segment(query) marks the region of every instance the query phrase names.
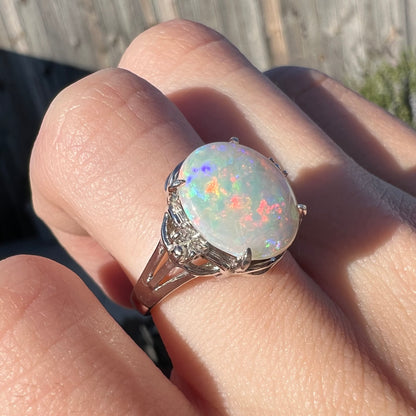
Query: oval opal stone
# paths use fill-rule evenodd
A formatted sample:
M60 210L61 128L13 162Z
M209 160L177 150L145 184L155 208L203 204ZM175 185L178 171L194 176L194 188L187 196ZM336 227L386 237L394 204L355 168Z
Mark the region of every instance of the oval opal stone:
M205 145L197 149L186 158L181 167L178 178L186 182L178 188L179 197L185 213L192 224L210 244L234 256L240 257L248 247L252 249L252 260L267 259L278 255L286 250L294 240L299 226L299 213L294 195L285 177L272 161L254 150L236 143L218 142Z

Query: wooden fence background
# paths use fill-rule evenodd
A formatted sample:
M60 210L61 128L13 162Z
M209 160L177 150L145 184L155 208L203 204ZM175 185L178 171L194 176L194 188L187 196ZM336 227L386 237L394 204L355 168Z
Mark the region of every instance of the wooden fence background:
M136 35L156 23L179 17L201 22L221 32L240 48L259 69L264 70L276 65L292 64L315 67L343 81L358 80L370 64L382 61L395 62L403 50L414 50L416 41L416 0L0 0L0 243L38 233L29 201L28 168L30 150L43 115L50 101L66 85L96 69L116 65L123 51Z
M343 80L360 76L368 63L383 60L395 60L403 50L413 49L416 42L416 2L412 0L41 0L0 0L0 48L19 53L51 60L90 70L116 65L123 50L137 34L156 23L177 17L181 17L201 22L221 32L236 44L251 60L256 66L263 70L275 65L292 64L315 67Z

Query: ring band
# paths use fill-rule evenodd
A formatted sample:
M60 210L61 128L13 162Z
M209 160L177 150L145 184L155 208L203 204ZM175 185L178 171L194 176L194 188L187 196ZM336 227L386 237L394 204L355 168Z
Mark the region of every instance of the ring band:
M286 178L287 174L274 161L247 147L240 145L238 139L234 137L228 142L211 143L198 148L173 170L166 180L165 189L168 193L168 208L162 221L161 238L147 265L138 280L132 292L132 303L143 314L149 313L152 307L175 290L192 279L203 276L221 276L240 273L257 274L265 273L279 261L295 238L301 221L307 210L305 205L297 203L292 190Z

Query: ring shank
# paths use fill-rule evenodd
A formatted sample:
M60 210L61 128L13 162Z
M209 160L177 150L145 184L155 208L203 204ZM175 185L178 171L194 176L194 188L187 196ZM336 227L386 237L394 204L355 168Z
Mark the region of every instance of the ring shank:
M133 289L131 297L131 302L136 309L143 314L149 314L152 307L154 306L166 296L187 282L197 277L191 274L172 261L163 243L160 240L144 270Z

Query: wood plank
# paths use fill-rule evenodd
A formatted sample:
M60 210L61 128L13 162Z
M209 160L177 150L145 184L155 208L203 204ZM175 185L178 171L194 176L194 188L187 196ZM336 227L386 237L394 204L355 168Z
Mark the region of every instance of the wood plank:
M28 0L23 2L15 2L16 10L24 32L26 41L29 49L28 53L38 56L51 56L52 51L47 30L48 23L47 14L41 12L39 5L43 2L37 2L33 0Z
M270 63L271 66L276 66L287 65L289 61L287 47L281 15L281 7L280 0L261 0L260 6L261 5L264 22L264 28Z
M11 44L6 24L7 20L6 16L1 13L0 14L0 49L9 49L11 48Z
M153 5L158 22L168 21L175 18L179 16L179 14L177 6L177 2L174 0L165 0L161 1L153 0Z
M3 38L0 40L1 44L0 48L10 49L16 52L23 53L30 53L30 49L26 38L26 34L21 21L17 10L13 1L11 0L6 0L2 5L1 14L3 23L8 35L7 38Z
M320 56L320 60L318 64L318 69L336 78L343 78L343 74L352 54L360 53L356 40L360 35L360 28L358 20L355 18L354 3L337 0L329 4L323 0L316 0L316 6L320 36L319 50Z
M134 4L138 4L140 8L140 12L142 16L144 23L144 27L148 28L158 23L154 5L152 0L139 0L138 2L134 2ZM130 15L130 19L132 15L134 16L134 13Z
M407 43L406 38L406 22L403 1L389 0L379 0L376 5L373 0L356 0L349 2L338 0L331 2L324 0L317 0L309 1L301 0L295 3L288 0L282 0L281 4L283 25L290 63L315 67L342 80L361 77L367 66L368 62L384 60L395 61Z
M178 15L182 18L198 22L204 24L217 30L221 32L223 28L220 16L222 8L222 4L221 0L207 0L203 2L199 0L188 0L186 1L179 1L177 4Z
M266 37L263 26L261 7L257 1L245 0L234 0L222 3L222 12L220 16L222 22L220 31L229 39L261 70L270 68L270 57L267 46Z
M121 0L118 8L119 28L119 33L123 35L124 41L130 43L131 39L133 39L139 34L151 26L155 25L157 21L152 1L150 0L142 0L138 1L132 0ZM106 2L103 0L101 8L104 9Z
M285 36L287 42L288 58L291 64L319 68L321 48L320 47L320 35L316 5L316 0L300 0L296 2L289 0L281 0L281 9L283 25Z
M415 51L416 43L416 2L413 0L403 0L403 12L405 17L403 19L406 23L406 46L408 50Z
M376 65L382 61L394 64L396 62L407 45L407 33L405 9L403 1L387 0L381 0L377 3L377 7L374 7L374 3L370 0L356 0L356 13L361 23L361 31L360 44L364 51L364 62L356 62L356 65L349 70L357 76L361 76L363 71L367 69L369 65L372 66Z
M73 7L72 3L62 0L56 0L52 3L38 2L44 16L47 16L45 24L47 28L49 40L51 45L52 53L48 55L38 54L36 56L52 59L57 62L72 64L85 68L93 69L97 67L98 61L94 52L97 45L93 43L89 33L89 28L87 16L88 12L85 9L85 2L80 3L79 7Z
M248 58L262 71L270 69L271 65L271 59L267 44L267 36L264 25L262 9L258 1L247 0L247 4L245 8L243 8L242 21L240 28L242 35L242 44L238 46Z

